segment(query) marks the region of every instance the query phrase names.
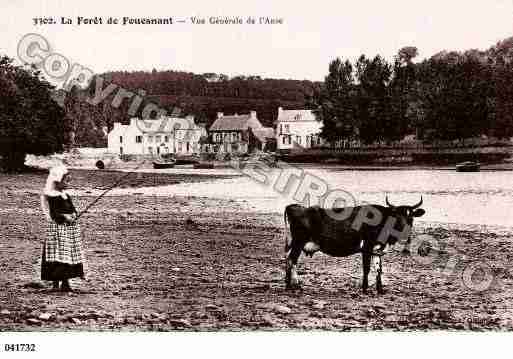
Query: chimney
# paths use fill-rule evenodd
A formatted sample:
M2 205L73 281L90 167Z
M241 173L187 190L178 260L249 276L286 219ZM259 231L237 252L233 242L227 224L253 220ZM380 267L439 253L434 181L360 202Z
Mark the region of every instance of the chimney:
M217 118L222 118L224 116L223 112L218 112L217 114Z
M255 111L250 111L250 117L254 119L258 118L257 117L257 112Z
M279 107L278 108L278 114L280 114L283 110L281 106Z

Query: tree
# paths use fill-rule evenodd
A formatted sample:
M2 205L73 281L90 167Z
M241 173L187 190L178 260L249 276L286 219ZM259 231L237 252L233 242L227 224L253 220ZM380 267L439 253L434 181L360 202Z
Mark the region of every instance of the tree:
M412 61L418 54L417 48L412 46L401 48L395 58L393 69L393 77L389 86L391 98L391 121L387 137L390 140L397 140L412 132L419 119L417 117L418 113L417 109L417 105L415 101L416 85L416 66Z
M357 113L360 131L359 132L361 140L366 143L372 143L378 141L390 140L395 138L395 131L391 110L391 99L388 86L390 82L392 72L391 65L378 55L371 60L362 55L358 60L356 64L356 76L359 83L357 99Z
M30 68L24 68L13 65L13 60L3 55L0 59L0 88L5 89L0 92L0 155L2 159L2 166L4 170L11 171L21 170L24 166L24 160L27 153L42 155L62 150L64 141L64 113L62 109L52 98L53 86L41 78L40 72Z
M316 108L314 112L318 120L323 122L321 137L330 142L352 137L356 129L355 106L354 101L355 89L352 64L347 60L344 63L339 57L330 63L329 68L329 73L325 78L324 86L313 101Z
M425 115L425 119L423 131L431 134L432 139L453 140L462 140L488 133L494 116L493 100L495 96L491 67L471 56L466 56L453 52L442 52L419 65L419 81L421 89L419 93Z

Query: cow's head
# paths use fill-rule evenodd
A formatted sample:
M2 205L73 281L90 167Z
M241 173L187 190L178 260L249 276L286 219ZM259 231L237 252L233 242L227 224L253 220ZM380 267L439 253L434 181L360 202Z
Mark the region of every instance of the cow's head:
M402 229L406 224L410 229L412 226L414 217L422 217L425 213L425 209L418 208L423 204L422 196L418 203L414 205L410 206L403 205L401 206L395 206L390 203L386 195L386 203L391 212L390 214L398 220L401 224Z

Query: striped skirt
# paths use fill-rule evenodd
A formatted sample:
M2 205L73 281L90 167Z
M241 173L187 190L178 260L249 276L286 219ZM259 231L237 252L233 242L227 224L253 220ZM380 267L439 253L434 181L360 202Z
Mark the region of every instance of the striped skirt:
M49 222L47 228L47 236L43 246L42 259L41 276L42 280L48 280L52 281L63 280L77 277L84 278L84 267L83 269L84 258L81 237L81 232L80 225L76 223L68 225L59 225L53 222Z

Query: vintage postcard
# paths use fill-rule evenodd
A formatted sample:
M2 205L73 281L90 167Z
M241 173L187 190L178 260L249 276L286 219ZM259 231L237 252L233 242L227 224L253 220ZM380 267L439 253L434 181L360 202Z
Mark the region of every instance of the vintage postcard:
M136 349L170 350L158 344L169 340L210 355L207 343L237 343L242 352L251 344L257 353L276 345L286 355L287 335L298 334L293 350L298 355L334 349L324 341L339 340L349 347L354 337L359 348L375 337L380 345L404 332L445 334L508 331L513 330L513 272L511 268L513 224L513 2L421 1L296 2L290 1L83 2L6 0L1 3L0 84L0 353L7 355L17 352L51 353L59 347L59 337L75 352L77 340L111 344L108 335L124 333L116 345L130 352L140 333L147 335ZM80 346L84 353L98 348Z

